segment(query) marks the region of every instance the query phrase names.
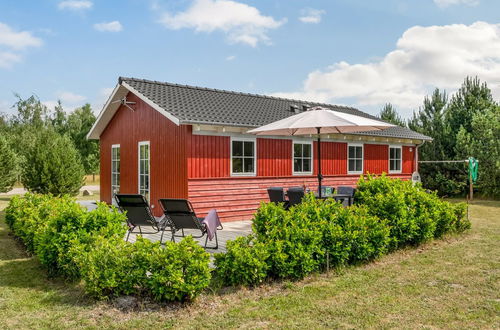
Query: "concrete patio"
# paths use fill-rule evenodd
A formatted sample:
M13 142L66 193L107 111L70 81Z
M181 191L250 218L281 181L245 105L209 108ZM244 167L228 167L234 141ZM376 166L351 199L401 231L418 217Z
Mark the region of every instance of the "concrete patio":
M207 252L214 253L226 252L226 244L228 240L233 240L241 236L246 236L252 233L251 225L252 221L234 221L232 222L227 222L223 223L224 229L217 232L218 237L219 247L217 250L211 249L207 249ZM85 201L78 201L81 205L86 207L88 210L92 210L96 208L96 201L89 200ZM157 233L155 234L145 234L142 236L152 241L159 241L162 233ZM168 242L171 238L171 234L168 230L164 232L163 242ZM185 235L190 235L190 234L199 236L201 232L193 230L185 230ZM205 242L205 237L194 239L199 242L203 246ZM136 234L131 234L129 240L131 242L135 242L136 238ZM215 239L212 241L208 241L208 246L215 246ZM151 231L150 228L144 228L144 231ZM176 241L179 242L182 238L176 237Z

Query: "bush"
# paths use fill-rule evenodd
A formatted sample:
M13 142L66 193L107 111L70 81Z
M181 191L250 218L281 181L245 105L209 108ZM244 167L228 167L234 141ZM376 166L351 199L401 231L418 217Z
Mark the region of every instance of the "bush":
M86 292L92 296L100 299L127 294L147 293L159 301L181 301L194 299L198 295L209 285L211 277L209 265L209 255L192 237L188 236L179 243L167 242L164 248L159 242L153 243L146 239L138 238L137 243L129 243L122 240L110 240L100 237L92 250L82 253L78 259L85 285Z
M80 253L75 253L75 261L79 267L81 276L85 284L84 288L86 293L96 298L101 299L118 296L122 294L129 295L137 292L137 287L140 276L135 273L133 254L134 245L121 239L113 239L98 237L94 242L91 250L87 250L82 244L74 246L74 252L78 251Z
M17 161L17 157L13 150L9 146L7 140L2 136L0 136L0 193L2 193L10 191L16 181L18 172Z
M209 285L211 278L211 274L209 265L210 259L209 254L190 236L188 236L179 243L167 242L163 249L159 243L153 243L147 240L143 240L135 244L137 251L143 251L144 262L147 266L147 279L145 282L145 287L157 301L176 301L192 300L197 296ZM135 258L135 262L139 263Z
M267 203L269 204L262 204L255 217L261 220L254 228L258 228L257 240L267 246L270 256L268 259L269 269L269 274L274 277L299 279L314 271L318 270L320 265L320 260L319 256L323 254L321 247L321 240L322 236L320 228L315 225L314 221L302 208L302 204L291 208L288 212L284 210L282 204ZM314 200L314 197L306 197Z
M222 280L225 285L243 285L254 286L263 282L267 276L269 267L266 260L269 258L269 253L265 245L256 241L255 237L251 235L246 237L240 237L233 241L227 241L227 253L214 254L215 260L215 265L217 276Z
M60 196L65 194L76 195L83 184L84 180L84 171L78 151L75 148L69 137L60 135L51 129L44 129L35 135L35 140L26 151L22 165L21 181L28 190L36 193L49 194Z
M439 198L435 192L427 192L418 184L414 185L411 181L395 180L383 175L378 177L372 176L365 178L360 178L356 195L356 203L366 205L369 213L387 221L390 227L391 242L390 247L394 249L409 244L415 245L443 235L448 232L460 232L470 227L470 223L466 217L466 205L462 203L454 205Z

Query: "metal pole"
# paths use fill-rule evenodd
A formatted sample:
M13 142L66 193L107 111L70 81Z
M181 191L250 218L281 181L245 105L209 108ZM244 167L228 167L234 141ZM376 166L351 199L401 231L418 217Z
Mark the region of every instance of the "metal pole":
M321 149L320 142L321 144L320 133L320 127L317 127L317 135L318 133L317 143L318 163L318 172L319 192L319 197L321 200L322 196L322 182L323 176L322 178L321 161Z

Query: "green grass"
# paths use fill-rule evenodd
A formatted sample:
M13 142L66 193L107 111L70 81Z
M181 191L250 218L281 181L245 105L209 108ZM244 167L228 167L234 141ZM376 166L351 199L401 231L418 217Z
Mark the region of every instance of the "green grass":
M36 259L26 255L19 243L10 236L3 219L2 211L9 197L0 197L0 328L132 328L136 327L219 328L364 328L499 328L500 321L500 202L477 201L469 208L473 228L465 234L431 242L420 247L399 251L367 265L346 268L341 271L312 276L300 282L282 282L264 285L255 289L225 289L216 293L205 292L196 302L187 305L173 304L158 305L146 302L142 307L132 311L120 311L109 302L95 302L86 298L78 284L65 283L59 280L49 280Z

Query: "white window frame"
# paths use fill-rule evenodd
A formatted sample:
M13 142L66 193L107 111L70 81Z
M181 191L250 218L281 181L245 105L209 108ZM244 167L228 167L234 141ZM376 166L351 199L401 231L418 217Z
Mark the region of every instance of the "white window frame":
M148 147L148 175L147 173L148 179L148 186L147 195L148 203L151 195L151 174L150 170L151 158L151 151L150 142L148 141L140 141L138 144L138 169L137 167L138 173L138 194L141 194L141 176L140 167L141 157L140 153L141 149L141 146L147 145Z
M402 145L389 145L388 156L388 165L389 173L391 174L395 173L394 174L402 173L403 158ZM390 149L392 148L401 150L400 151L400 157L399 162L400 166L398 167L401 169L397 170L391 170L391 164Z
M118 158L118 162L120 165L120 169L121 167L121 151L120 144L115 144L111 145L111 155L110 159L111 163L111 199L112 205L116 205L116 203L114 191L114 187L118 187L118 193L120 190L120 184L118 185L113 185L113 178L116 173L121 180L120 175L121 177L121 171L115 172L113 170L113 162L116 161L113 157L113 153L114 149L116 149L120 150L120 157Z
M231 137L230 142L230 164L231 176L256 176L257 170L257 139L255 138L237 137ZM236 173L233 170L233 141L246 142L253 142L254 144L254 149L253 166L254 172ZM245 155L241 157L245 158Z
M348 143L347 150L347 173L350 174L363 174L364 170L364 144L362 143ZM362 166L361 167L361 171L349 171L349 147L361 147L361 162Z
M314 164L314 148L313 141L293 140L292 141L292 151L291 149L292 155L291 153L292 162L291 167L292 165L292 171L293 175L311 175L313 174ZM311 170L309 171L295 171L294 164L295 159L294 150L294 145L297 144L309 144L311 147L311 158L310 156L311 162Z

